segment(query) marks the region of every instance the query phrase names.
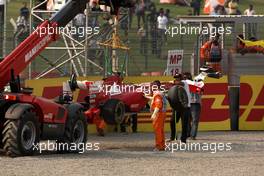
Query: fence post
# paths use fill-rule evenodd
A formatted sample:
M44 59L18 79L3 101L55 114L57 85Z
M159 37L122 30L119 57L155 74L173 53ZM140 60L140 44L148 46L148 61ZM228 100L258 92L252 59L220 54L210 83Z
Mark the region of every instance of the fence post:
M240 79L239 75L236 75L235 73L233 61L234 57L233 59L232 53L229 53L228 60L228 87L229 105L230 123L230 127L231 131L239 131L239 120L240 98Z

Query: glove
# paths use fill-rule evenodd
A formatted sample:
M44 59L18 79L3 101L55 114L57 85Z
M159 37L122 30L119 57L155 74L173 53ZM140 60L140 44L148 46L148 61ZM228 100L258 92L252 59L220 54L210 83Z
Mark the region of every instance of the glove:
M157 114L152 114L151 119L151 120L155 120L157 118L156 115Z
M153 98L153 97L149 95L144 93L144 95L143 96L147 99L152 100Z
M204 81L208 74L208 73L202 71L199 75L194 78L195 81L197 82L201 81Z

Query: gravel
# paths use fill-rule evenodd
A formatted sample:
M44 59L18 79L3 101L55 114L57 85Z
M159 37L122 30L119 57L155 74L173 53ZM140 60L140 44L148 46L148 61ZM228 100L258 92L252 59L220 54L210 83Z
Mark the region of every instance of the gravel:
M47 151L36 156L26 157L10 158L1 153L0 158L0 175L27 175L25 176L36 175L46 176L59 175L61 176L66 175L122 175L148 175L156 176L164 175L166 176L184 174L189 175L263 175L264 169L264 131L254 132L200 132L196 140L189 140L188 143L189 146L194 143L200 146L199 151L198 148L186 151L175 150L173 153L171 150L173 145L175 149L180 147L179 140L167 145L167 152L153 152L154 139L154 135L150 133L121 134L115 133L108 134L104 137L98 137L94 135L88 135L88 142L94 144L99 143L100 150L85 151L83 154L58 154L55 152ZM217 144L219 150L208 150L214 148Z

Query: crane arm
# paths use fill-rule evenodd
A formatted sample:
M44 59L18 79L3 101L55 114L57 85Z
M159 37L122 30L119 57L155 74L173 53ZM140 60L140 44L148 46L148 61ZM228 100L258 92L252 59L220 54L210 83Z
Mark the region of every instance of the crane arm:
M67 25L77 14L83 12L86 7L87 0L69 0L55 15L48 20L46 20L39 25L36 30L21 43L7 56L4 58L0 64L0 90L3 90L6 85L11 79L11 70L13 70L14 75L19 75L29 64L31 62L52 42L58 39L59 33L58 31L59 27L63 27Z

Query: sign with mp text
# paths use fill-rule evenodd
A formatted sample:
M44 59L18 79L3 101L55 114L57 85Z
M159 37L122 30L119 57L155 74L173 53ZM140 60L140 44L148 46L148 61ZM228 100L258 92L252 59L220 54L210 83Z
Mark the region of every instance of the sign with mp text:
M170 75L173 76L178 73L181 73L182 71L183 55L183 50L169 50L168 52L167 67L166 71L166 75Z

